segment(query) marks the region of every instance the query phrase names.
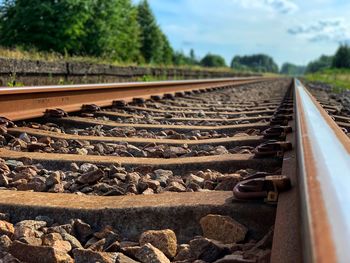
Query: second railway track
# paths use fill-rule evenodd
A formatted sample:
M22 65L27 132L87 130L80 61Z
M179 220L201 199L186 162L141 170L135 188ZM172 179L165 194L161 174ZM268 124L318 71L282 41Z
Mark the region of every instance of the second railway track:
M346 162L349 157L349 141L345 135L298 80L246 78L203 81L192 81L122 84L93 86L20 88L16 90L0 89L1 142L0 155L0 259L28 262L268 262L342 262L347 253L337 250L340 243L347 240L348 235L339 236L339 225L347 229L346 215L339 211L339 200L346 200L347 196L334 195L332 169L328 163L322 138L331 142L337 158L331 165ZM338 229L333 229L334 219L330 219L330 213L339 213L336 222ZM334 105L324 105L328 111L336 110ZM314 132L320 132L325 137L317 137ZM337 205L330 210L330 204Z

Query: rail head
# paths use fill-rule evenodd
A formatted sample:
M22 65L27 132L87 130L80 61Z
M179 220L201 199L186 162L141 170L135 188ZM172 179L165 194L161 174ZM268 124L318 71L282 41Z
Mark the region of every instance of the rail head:
M302 208L302 212L305 246L304 252L306 261L315 262L348 262L350 255L350 249L347 248L350 243L350 140L342 131L322 107L318 103L302 84L298 79L294 80L295 89L297 128L299 179L301 184Z
M142 88L149 88L170 87L183 86L187 85L210 84L217 84L221 83L224 84L229 83L233 81L237 82L242 81L249 81L260 80L264 79L268 80L270 78L258 77L237 77L233 78L228 78L206 79L182 80L161 81L139 82L131 82L109 83L83 84L59 85L36 86L12 87L0 87L0 95L9 94L20 94L25 93L54 92L73 91L96 90L96 89L109 91L109 89Z
M172 81L144 82L122 83L98 84L74 85L52 86L23 87L15 88L0 88L0 116L5 117L14 121L34 118L43 116L45 111L49 109L59 108L67 112L80 111L83 104L94 104L101 107L110 106L117 100L131 101L134 98L141 98L148 99L153 95L157 95L161 96L167 93L173 94L177 92L197 90L209 90L215 88L221 88L227 86L239 85L270 80L273 78L251 77L246 78L231 78L215 79Z

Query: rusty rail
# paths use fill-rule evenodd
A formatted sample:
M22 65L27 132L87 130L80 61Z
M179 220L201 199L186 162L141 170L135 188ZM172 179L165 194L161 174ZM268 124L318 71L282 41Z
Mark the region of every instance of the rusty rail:
M350 140L305 88L299 80L295 80L295 84L297 127L299 177L301 188L302 211L304 249L305 262L347 262L350 257L350 251L347 246L350 242Z
M76 85L54 86L23 87L15 88L0 88L0 116L8 118L15 121L43 116L46 109L55 108L59 108L69 112L81 110L82 104L95 104L99 106L110 106L116 100L130 101L134 98L148 98L152 95L163 95L167 93L171 93L194 90L205 90L227 86L238 85L266 80L269 80L259 77L250 77L246 78L237 78L202 80L178 81L143 82L125 83L98 84Z

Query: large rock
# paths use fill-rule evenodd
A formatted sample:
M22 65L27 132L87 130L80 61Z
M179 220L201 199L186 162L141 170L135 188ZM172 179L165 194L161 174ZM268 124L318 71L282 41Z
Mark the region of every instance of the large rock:
M0 252L8 251L8 250L12 243L11 239L6 235L2 235L1 237L0 235Z
M44 236L43 235L42 241L43 245L54 247L56 249L61 251L68 252L72 249L70 242L66 241L63 240L61 235L58 233L51 233Z
M193 174L190 174L186 179L186 183L189 184L192 182L192 183L196 183L197 185L202 186L204 182L204 179L200 177Z
M117 256L115 263L136 263L139 262L132 259L121 253L118 253Z
M175 192L184 192L186 191L186 187L182 184L176 181L174 181L169 183L168 187L164 188L168 191Z
M199 259L204 261L207 262L213 262L218 259L230 253L231 253L230 248L217 241L216 241L201 237L199 237L190 241L190 246L191 254L195 259Z
M177 239L175 234L172 230L168 229L164 229L166 230L150 230L143 233L140 238L139 242L141 246L146 245L144 244L149 243L163 252L167 257L172 258L176 255L177 247Z
M210 239L214 239L226 244L239 242L245 239L246 234L248 230L247 228L230 217L228 216L216 215L210 214L200 219L200 223L204 236Z
M1 174L0 174L0 187L7 187L9 183L9 181L8 179L5 175Z
M10 223L6 221L0 220L0 235L6 235L10 237L12 237L14 233L15 230L13 224Z
M78 239L77 239L73 236L67 233L62 233L61 235L63 240L68 241L70 244L72 248L72 249L79 248L83 248L81 244Z
M82 184L91 184L95 183L101 179L104 175L104 172L100 169L85 173L78 177L77 181Z
M11 246L9 250L12 255L18 259L27 263L39 263L37 262L44 263L73 263L73 260L66 252L58 250L52 247L46 246L34 246L22 243L18 241L14 241Z
M143 263L170 263L170 260L165 256L163 252L158 249L150 244L151 243L144 244L137 252L135 257Z
M7 165L3 159L0 159L0 174L5 175L9 174L11 172L9 167Z
M89 249L74 249L73 252L75 263L93 263L97 262L102 263L115 263L117 259L118 253L98 252L93 251Z
M192 260L193 258L190 247L188 244L183 244L178 247L178 251L176 257L175 255L174 261L181 261L188 260Z
M24 220L16 224L16 228L23 228L25 227L37 230L41 228L46 226L47 224L47 222L46 221L30 220Z
M76 233L76 236L81 243L85 243L87 240L89 236L93 234L93 230L92 230L90 225L86 223L79 219L75 219L77 220L74 220L73 225L74 232Z
M46 226L48 222L42 221L29 220L25 220L20 222L15 225L14 239L19 240L24 243L35 246L40 246L42 243L41 237L43 234L39 229Z
M233 189L236 185L241 179L241 176L238 174L227 174L229 175L225 175L218 178L218 184L215 188L215 190L220 191L232 191Z

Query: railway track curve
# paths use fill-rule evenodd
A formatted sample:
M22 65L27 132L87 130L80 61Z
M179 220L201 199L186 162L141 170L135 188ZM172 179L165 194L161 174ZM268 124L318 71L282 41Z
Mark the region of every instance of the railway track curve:
M349 257L346 247L350 238L348 180L350 144L346 131L349 122L346 116L340 116L334 103L321 96L318 91L308 90L299 80L255 78L116 84L9 88L0 88L0 261L9 262L271 262L345 262Z

